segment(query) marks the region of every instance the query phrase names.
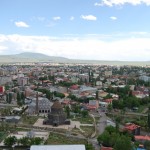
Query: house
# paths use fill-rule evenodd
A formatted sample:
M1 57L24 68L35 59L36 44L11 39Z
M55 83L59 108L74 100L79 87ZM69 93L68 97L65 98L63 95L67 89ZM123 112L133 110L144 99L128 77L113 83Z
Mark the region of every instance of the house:
M85 145L32 145L30 149L31 150L50 150L48 149L53 150L86 150L85 147Z
M87 92L91 94L94 93L96 93L97 89L98 88L89 87L91 86L86 86L82 85L81 87L80 85L80 92L79 90L80 93L85 92Z
M138 98L143 98L147 96L149 96L143 93L145 92L139 91L132 91L132 95Z
M105 99L104 102L109 103L107 104L112 104L113 99Z
M91 111L96 111L97 109L98 108L94 105L85 104L83 105L84 109Z
M140 135L140 129L141 127L133 123L127 123L124 128L124 130L125 130L134 135Z
M102 90L99 90L98 92L98 96L101 97L105 97L109 94L108 93Z

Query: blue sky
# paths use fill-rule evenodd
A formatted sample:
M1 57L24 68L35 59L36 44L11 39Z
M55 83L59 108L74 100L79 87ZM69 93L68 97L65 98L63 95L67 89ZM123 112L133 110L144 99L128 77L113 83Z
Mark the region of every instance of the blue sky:
M59 56L76 59L108 60L143 61L150 60L150 18L150 0L0 0L0 16L1 20L0 25L0 55L13 54L24 52L38 52L53 56Z

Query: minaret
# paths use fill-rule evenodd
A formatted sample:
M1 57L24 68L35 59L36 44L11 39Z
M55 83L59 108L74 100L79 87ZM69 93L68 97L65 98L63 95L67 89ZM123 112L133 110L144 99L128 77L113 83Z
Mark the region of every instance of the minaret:
M36 114L39 114L39 110L38 103L38 91L36 94Z

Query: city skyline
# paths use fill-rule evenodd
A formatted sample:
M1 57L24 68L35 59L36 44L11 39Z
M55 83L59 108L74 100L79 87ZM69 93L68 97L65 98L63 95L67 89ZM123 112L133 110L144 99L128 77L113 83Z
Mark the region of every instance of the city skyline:
M59 56L73 59L94 60L111 60L134 61L149 61L150 51L150 28L149 30L150 23L148 20L150 13L150 0L78 0L57 0L53 1L45 0L15 0L11 1L7 0L2 0L0 7L1 26L0 31L0 55L15 54L25 52L34 52L41 53L52 56Z

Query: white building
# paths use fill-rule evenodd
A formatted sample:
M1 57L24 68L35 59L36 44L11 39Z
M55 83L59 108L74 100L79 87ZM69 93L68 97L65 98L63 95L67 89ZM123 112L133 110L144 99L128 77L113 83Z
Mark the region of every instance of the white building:
M31 146L30 150L86 150L85 147L85 145L35 145Z
M150 81L150 77L148 76L140 76L139 79L145 81L145 82L149 82Z
M105 76L111 76L112 75L112 71L105 71Z
M12 80L11 76L0 76L0 85L3 85L7 83L12 82Z
M17 80L19 85L22 86L28 85L29 79L28 77L19 77L21 78L17 78L19 79Z

